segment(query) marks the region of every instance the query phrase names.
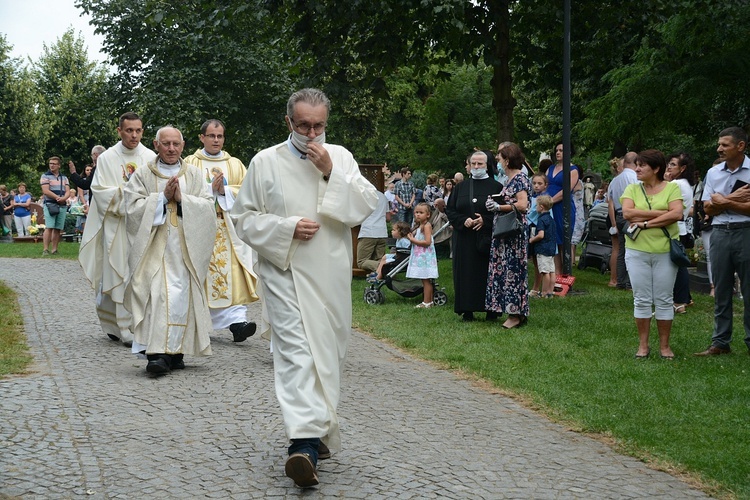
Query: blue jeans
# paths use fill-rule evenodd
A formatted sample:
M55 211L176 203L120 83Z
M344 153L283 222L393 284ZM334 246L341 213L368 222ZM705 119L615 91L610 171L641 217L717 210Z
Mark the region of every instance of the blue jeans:
M320 444L320 438L305 438L303 439L291 439L292 443L288 449L288 454L291 455L294 453L305 453L309 455L314 465L317 466L318 456L318 448Z

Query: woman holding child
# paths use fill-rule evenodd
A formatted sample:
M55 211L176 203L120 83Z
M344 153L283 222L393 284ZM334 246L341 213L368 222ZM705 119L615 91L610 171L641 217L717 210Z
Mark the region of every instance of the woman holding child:
M493 238L490 257L486 296L486 310L498 314L506 313L510 315L502 326L507 329L516 328L525 324L529 313L528 294L527 252L528 248L526 231L522 231L519 235L504 239ZM502 199L500 203L488 197L486 201L486 209L499 214L516 210L525 227L526 221L526 213L529 206L532 188L529 178L522 170L525 163L525 157L518 145L512 143L502 148L500 155L502 164L508 179L507 183L500 193Z
M639 337L639 346L634 358L644 359L650 356L649 335L653 305L659 338L660 355L664 359L673 359L674 355L669 343L674 312L673 305L673 288L678 267L670 260L670 238L678 237L677 221L683 218L683 201L679 186L665 180L666 160L661 151L650 149L639 154L636 163L636 175L640 182L628 185L620 199L622 206L623 216L630 224L626 231L625 246L625 259L634 297L634 315Z

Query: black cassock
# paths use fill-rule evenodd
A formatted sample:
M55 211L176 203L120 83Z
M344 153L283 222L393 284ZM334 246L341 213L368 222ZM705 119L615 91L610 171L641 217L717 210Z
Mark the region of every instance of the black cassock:
M447 203L446 212L454 229L452 238L454 291L455 295L454 311L459 314L485 311L485 301L489 263L490 247L494 214L486 209L485 203L489 195L498 194L503 186L492 178L478 180L470 178L455 185ZM483 227L479 231L463 226L467 218L476 218L476 212L483 217Z

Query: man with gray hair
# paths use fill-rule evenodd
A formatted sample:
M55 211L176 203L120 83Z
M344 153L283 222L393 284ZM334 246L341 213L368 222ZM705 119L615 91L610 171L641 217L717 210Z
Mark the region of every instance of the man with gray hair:
M340 449L339 423L336 413L340 395L340 381L351 330L352 313L351 284L353 250L351 228L362 223L376 208L378 201L377 190L361 174L352 154L341 146L326 143L324 138L331 103L321 90L305 88L289 97L285 120L290 133L286 141L261 151L252 159L232 210L232 215L238 235L255 249L258 255L255 271L260 280L270 323L273 349L276 391L282 412L287 436L291 440L284 472L301 488L318 485L317 461Z
M215 238L206 238L206 234L215 235L216 219L213 196L209 193L201 170L181 160L184 142L181 132L174 127L166 126L158 130L154 144L158 156L144 167L137 169L123 188L125 204L127 233L129 246L128 259L129 273L125 296L125 305L132 315L133 353L147 355L146 372L154 376L164 375L175 369L184 369L183 355L211 355L209 334L211 326L205 283Z

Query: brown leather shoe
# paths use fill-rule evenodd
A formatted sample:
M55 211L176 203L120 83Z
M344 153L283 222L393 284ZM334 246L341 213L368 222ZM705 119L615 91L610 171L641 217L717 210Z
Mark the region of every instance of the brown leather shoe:
M725 348L721 348L714 346L710 346L706 351L693 354L696 356L714 356L724 354L728 354L732 351L728 348L724 349Z

